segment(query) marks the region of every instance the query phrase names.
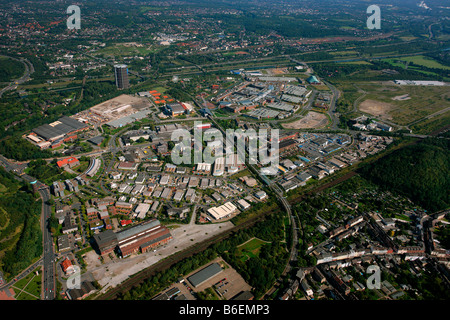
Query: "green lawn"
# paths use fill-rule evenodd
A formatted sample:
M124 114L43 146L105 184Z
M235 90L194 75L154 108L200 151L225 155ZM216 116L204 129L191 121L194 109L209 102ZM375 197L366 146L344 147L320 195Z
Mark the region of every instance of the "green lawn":
M450 67L443 65L436 61L428 57L421 55L416 56L404 57L399 60L406 61L408 61L413 63L419 65L430 68L435 68L439 69L450 70ZM398 60L400 59L395 59Z
M38 268L24 278L19 281L13 286L16 293L15 298L18 300L40 300L41 284L42 279L41 276L41 268ZM36 275L36 271L39 271L39 275Z
M80 161L80 165L79 165L76 167L75 167L71 169L77 172L82 173L86 171L88 167L90 162L88 161Z
M237 247L238 249L238 256L239 254L241 260L244 261L248 260L248 259L253 257L257 257L262 246L268 243L258 238L254 238Z

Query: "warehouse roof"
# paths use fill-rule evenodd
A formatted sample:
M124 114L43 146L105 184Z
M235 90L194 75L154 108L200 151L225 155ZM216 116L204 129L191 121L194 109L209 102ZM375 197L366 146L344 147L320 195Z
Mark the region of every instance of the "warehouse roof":
M147 115L151 113L151 110L142 110L128 116L123 117L118 119L112 120L106 123L108 126L116 128L122 127L130 123L132 123L143 118L147 117Z
M150 229L159 225L160 225L160 221L155 219L151 221L140 224L124 230L116 233L117 239L119 242L130 237L137 235L142 232L144 232Z
M279 143L279 149L280 149L293 146L294 145L298 143L295 140L291 139L286 139L288 140L284 140L280 142Z
M56 121L50 124L45 124L31 130L43 138L47 140L52 139L59 136L65 135L74 131L80 130L85 128L89 126L75 119L65 116Z
M222 270L221 266L217 263L213 263L189 277L188 278L189 282L195 287L197 287L214 276L222 271Z
M158 234L162 234L157 237L150 240L141 245L142 248L145 248L159 242L169 238L171 237L171 235L168 229L164 228L166 229L162 229Z
M118 240L115 233L111 230L107 230L105 231L104 231L94 235L94 238L99 247L101 247L104 245L109 244Z
M106 138L102 136L97 136L92 138L91 138L87 140L89 142L96 145L100 145L103 141Z
M209 209L208 208L208 213L213 216L217 220L225 217L235 212L237 208L230 202L228 202L218 207L213 207Z

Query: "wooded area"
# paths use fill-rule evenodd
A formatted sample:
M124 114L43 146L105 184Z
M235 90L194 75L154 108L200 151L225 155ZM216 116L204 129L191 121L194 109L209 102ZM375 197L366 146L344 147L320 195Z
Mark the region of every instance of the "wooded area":
M3 186L0 195L0 255L0 269L3 273L6 279L10 279L33 262L33 260L42 254L42 233L40 227L41 201L36 201L36 196L32 191L32 187L28 184L15 180L13 175L0 167L0 185Z
M366 178L386 189L396 191L408 197L413 201L430 211L436 211L448 208L450 205L450 195L448 191L450 190L450 141L442 139L432 139L430 138L413 145L402 148L375 162L362 167L359 172Z

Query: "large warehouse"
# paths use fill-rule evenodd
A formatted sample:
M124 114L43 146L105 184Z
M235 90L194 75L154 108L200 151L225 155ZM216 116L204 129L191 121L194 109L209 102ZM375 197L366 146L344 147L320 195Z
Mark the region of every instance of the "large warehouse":
M236 212L237 208L234 204L230 202L226 202L226 203L218 207L212 207L207 210L208 214L217 220L225 218Z
M70 135L83 130L88 129L88 125L70 117L65 116L56 121L49 124L45 124L31 130L37 135L45 140L52 142L63 138L68 135Z
M137 225L115 233L109 230L100 233L94 236L98 251L102 254L107 254L115 250L123 257L125 257L131 254L139 251L146 252L159 246L165 244L173 238L170 232L166 227L161 225L159 220L154 219L154 220L147 221Z
M213 263L187 278L191 284L195 287L199 286L219 273L223 270L219 264L217 263Z

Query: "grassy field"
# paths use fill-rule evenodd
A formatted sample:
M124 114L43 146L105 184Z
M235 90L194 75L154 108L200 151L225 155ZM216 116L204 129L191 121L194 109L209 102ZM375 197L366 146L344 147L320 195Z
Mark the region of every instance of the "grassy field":
M156 51L155 49L149 48L149 47L145 45L141 47L124 45L119 43L115 43L117 44L107 46L98 50L95 54L95 55L99 55L101 54L107 56L112 56L117 57L137 55L144 56Z
M446 112L446 113L438 117L427 119L423 121L417 123L412 126L411 127L414 133L421 134L427 134L439 129L440 129L449 124L450 124L450 112Z
M245 169L237 173L230 176L231 179L237 179L241 177L249 175L250 176L251 176L251 172L247 169Z
M339 64L350 65L372 65L372 63L369 63L371 62L360 60L362 61L356 61L342 62Z
M433 118L428 121L424 118L448 107L448 99L450 99L450 93L447 86L440 87L424 86L404 86L396 85L391 82L359 82L354 84L348 83L339 84L338 87L343 93L343 97L352 104L356 101L357 107L356 111L371 115L382 120L387 120L402 126L412 124L419 125L421 120L428 122L436 121L445 117L448 113L444 113ZM407 98L403 100L399 98L403 96ZM351 107L346 111L351 111Z
M404 62L411 62L417 65L423 66L429 68L435 68L439 69L450 70L450 67L443 65L436 61L428 57L422 55L419 55L415 56L404 57L400 58L382 60L397 66L402 66L402 67L406 66Z
M267 242L264 241L257 238L254 238L237 247L238 249L238 255L242 261L245 261L253 257L257 257L259 254L261 247L267 243Z
M423 70L423 68L439 69L445 71L450 70L450 67L442 64L435 60L429 57L421 55L413 56L398 58L383 59L382 61L390 63L392 66L410 70L413 71L419 72L426 75L436 77L443 76L442 73L440 74L433 72L429 70ZM442 79L445 81L449 81L448 74Z
M36 268L33 272L29 274L24 278L17 282L13 287L16 293L15 298L18 300L40 300L41 284L42 281L41 276L40 268ZM38 270L40 274L36 275L36 273Z

